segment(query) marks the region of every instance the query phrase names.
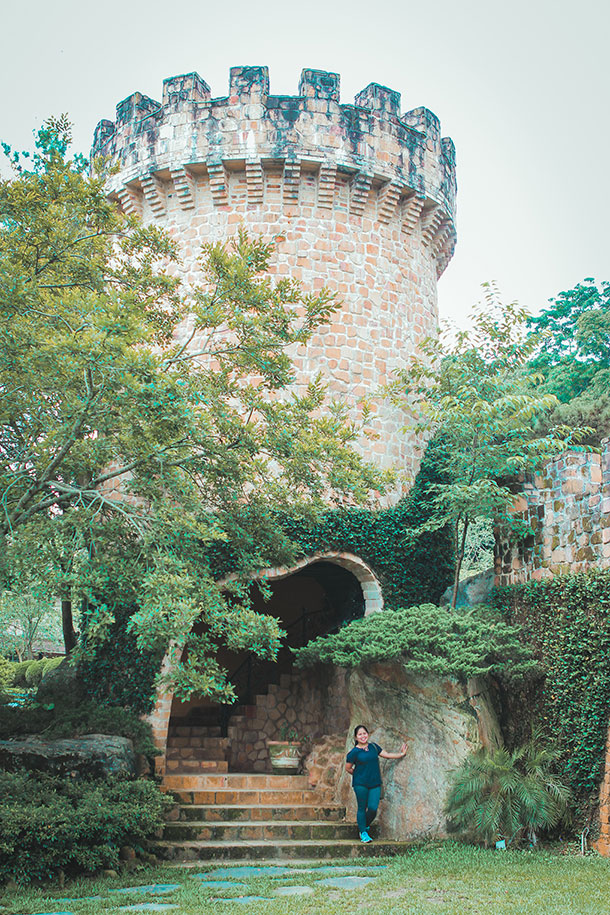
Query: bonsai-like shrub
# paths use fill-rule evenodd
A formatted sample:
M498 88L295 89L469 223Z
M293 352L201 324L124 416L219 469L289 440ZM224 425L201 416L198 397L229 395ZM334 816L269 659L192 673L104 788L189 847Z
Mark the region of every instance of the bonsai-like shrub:
M381 661L397 660L411 673L434 673L465 678L492 673L502 673L516 677L537 668L530 652L519 639L520 627L506 625L498 612L485 607L451 610L431 604L372 614L349 623L336 633L315 639L303 648L296 650L296 665L303 668L320 662L348 667Z
M467 758L461 766L452 773L451 785L444 810L454 827L488 846L503 838L509 844L525 838L534 844L537 840L537 832L555 827L565 816L570 795L569 788L551 771L560 754L557 750L541 744L540 739L536 737L525 745L512 751L502 748L492 751L481 749Z

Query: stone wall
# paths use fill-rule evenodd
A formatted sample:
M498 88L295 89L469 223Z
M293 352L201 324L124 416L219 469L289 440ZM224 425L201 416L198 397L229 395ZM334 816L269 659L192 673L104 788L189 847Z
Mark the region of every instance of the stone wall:
M299 385L321 371L333 393L357 410L361 397L374 394L390 380L393 369L437 326L436 283L455 249L455 152L451 139L441 138L439 119L424 107L400 113L400 93L372 83L356 96L354 105L340 104L338 74L304 69L297 96L272 96L266 67L236 67L231 69L229 95L212 99L209 87L195 72L165 80L161 102L136 93L117 105L116 120L99 122L92 154L108 156L119 169L108 177L108 189L125 210L168 229L180 246L186 284L201 280L197 260L202 243L227 239L242 225L276 243L274 274L301 280L306 288L317 290L326 285L339 296L343 306L308 344L293 353ZM375 440L362 441L362 448L379 466L396 466L412 477L420 464L419 439L406 431L401 410L381 400L373 405Z
M593 568L610 569L610 440L606 439L602 444L601 454L570 452L549 463L542 473L521 483L514 516L531 528L533 534L524 540L513 544L499 534L496 546L496 585L516 584L564 573L573 573Z
M325 667L306 671L296 671L290 675L282 675L279 685L270 684L267 694L256 696L256 705L245 708L245 713L232 717L229 724L228 735L231 741L230 770L237 771L271 772L267 740L287 739L282 729L293 729L306 746L310 746L320 737L331 732L345 733L349 724L349 715L344 670Z
M604 439L599 454L570 452L549 463L541 474L521 482L514 517L532 529L532 535L514 544L499 533L496 544L495 585L512 585L562 574L581 572L591 569L610 569L610 439ZM609 730L604 779L600 789L600 837L595 845L604 856L610 856L610 734Z

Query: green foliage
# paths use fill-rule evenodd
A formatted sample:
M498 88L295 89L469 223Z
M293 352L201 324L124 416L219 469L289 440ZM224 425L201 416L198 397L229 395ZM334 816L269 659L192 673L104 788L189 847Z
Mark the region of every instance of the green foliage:
M26 677L27 670L31 664L36 663L32 660L28 660L22 662L16 663L14 667L13 678L13 686L19 688L24 688L27 686Z
M60 657L51 658L46 660L44 665L42 677L44 678L49 672L56 669L64 662L64 658L60 656Z
M0 693L4 692L6 688L13 686L14 676L14 671L15 665L10 662L0 654Z
M534 665L529 652L519 640L519 628L506 626L499 615L488 608L459 609L450 613L448 608L427 604L421 606L373 614L349 623L335 634L317 638L301 649L296 650L296 664L301 667L321 662L347 667L378 661L400 660L407 672L449 675L464 678L493 673L508 672L516 678L533 669Z
M62 121L46 125L31 165L11 154L16 174L0 186L0 387L7 393L0 404L0 535L4 535L0 572L12 588L19 569L36 568L65 601L84 602L83 635L76 653L90 694L116 704L131 700L138 709L151 702L152 682L167 644L202 624L173 685L184 698L194 693L229 701L234 694L216 655L233 641L265 658L275 657L281 633L275 620L251 613L246 586L223 594L210 567L210 547L228 545L234 570L246 577L252 570L285 562L296 550L276 520L279 511L311 523L330 505L366 504L388 479L365 463L353 447L365 423L348 416L344 404L330 402L319 378L296 391L291 355L339 306L328 289L311 295L295 281L270 275L273 246L240 230L230 243L204 246L200 263L202 283L183 286L177 247L166 233L122 215L106 196L103 181L67 158L69 127ZM137 660L144 661L147 682L138 683Z
M302 554L309 555L326 550L355 553L370 566L381 582L386 607L393 609L420 603L438 601L452 579L454 568L453 546L450 532L445 529L425 530L424 526L432 509L431 501L435 486L447 480L445 442L437 436L428 443L417 478L407 497L391 508L374 511L359 509L336 510L325 513L317 524L309 526L294 521L286 523L286 528L292 540L299 544ZM405 539L405 530L416 530L418 535Z
M0 883L11 878L21 883L53 879L61 868L68 873L89 872L118 866L120 848L124 845L140 847L152 838L163 822L163 813L172 803L153 782L141 780L132 782L113 779L101 781L80 781L0 772Z
M0 590L0 653L16 656L20 659L32 657L34 642L41 639L62 643L61 620L55 601L49 592L47 583L32 582L32 576L28 576L28 581L18 590L14 587L9 590ZM15 575L11 584L15 586L21 584Z
M456 564L452 602L455 606L466 537L470 523L475 519L494 519L507 514L514 500L514 492L502 481L517 472L532 468L564 450L574 438L577 430L552 430L547 436L536 435L533 430L536 420L552 410L558 401L552 394L535 391L535 380L527 370L527 361L536 344L526 333L526 312L514 304L503 306L493 288L488 288L485 305L471 314L472 328L425 341L420 347L423 355L412 359L400 373L390 392L395 401L404 405L411 422L421 431L438 430L446 446L446 480L433 486L430 514L423 524L424 531L450 526L454 537Z
M610 571L592 571L570 575L563 575L535 582L498 589L496 603L504 612L507 620L522 627L524 642L531 646L545 673L544 681L538 682L528 694L514 693L508 712L511 719L521 721L524 702L529 706L534 723L552 736L561 750L561 764L565 777L576 796L583 801L596 798L603 772L610 703Z
M489 845L502 838L511 842L523 837L535 842L537 831L555 827L565 815L570 794L568 788L552 773L559 756L558 751L536 739L511 752L503 748L489 751L483 748L468 757L460 767L452 773L450 787L444 810L454 827Z
M535 335L543 334L543 342L531 361L532 369L542 375L544 390L557 396L560 402L546 422L550 424L568 423L591 427L591 441L596 443L610 432L610 282L597 284L590 277L571 290L562 292L537 316L529 319Z
M134 712L122 707L103 705L90 701L78 702L67 696L64 700L50 707L32 703L20 707L0 706L0 739L8 739L26 734L44 734L45 738L73 738L93 733L97 733L127 737L133 741L135 752L147 756L153 756L158 754L152 739L151 727Z
M44 658L30 662L25 673L25 683L27 687L34 688L38 686L42 679L46 663L50 659Z

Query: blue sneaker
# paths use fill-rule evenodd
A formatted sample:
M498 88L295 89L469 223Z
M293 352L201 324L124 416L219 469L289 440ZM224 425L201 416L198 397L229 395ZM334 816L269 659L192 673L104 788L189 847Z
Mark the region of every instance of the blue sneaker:
M360 839L362 843L368 843L372 842L372 840L368 833L369 832L364 831L360 833Z

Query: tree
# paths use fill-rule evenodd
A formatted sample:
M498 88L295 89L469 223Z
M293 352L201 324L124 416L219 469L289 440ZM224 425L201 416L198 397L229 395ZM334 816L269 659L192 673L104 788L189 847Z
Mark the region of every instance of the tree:
M418 355L402 370L391 390L392 397L403 404L416 428L425 435L434 431L443 438L448 482L434 484L429 517L420 529L408 532L407 536L417 536L420 530L434 530L449 525L453 533L456 563L451 606L456 607L458 585L467 534L472 520L481 518L509 520L510 508L515 498L508 479L537 465L562 451L578 437L578 430L554 429L546 435L535 435L533 428L538 418L550 412L558 404L555 395L537 391L535 374L530 371L528 361L538 342L527 334L527 313L514 304L502 305L494 288L488 286L484 307L473 310L470 329L444 333L439 339L426 339Z
M590 277L572 289L560 293L539 315L528 318L532 334L543 340L531 360L532 368L543 376L543 391L555 394L560 402L548 419L548 423L567 423L592 427L593 433L592 441L596 443L610 432L610 282L597 284Z
M62 635L60 613L55 601L47 594L41 594L37 589L21 592L5 590L0 593L0 655L5 656L15 655L20 662L34 657L34 645L36 641L45 640L60 642Z
M193 642L185 681L197 682L204 692L230 694L221 671L207 686L195 670L212 669L218 639L273 657L281 634L276 620L249 612L246 588L235 584L230 598L220 591L208 556L216 550L230 554L232 570L243 574L290 557L293 547L277 522L277 511L309 518L329 504L365 502L384 482L351 448L362 428L339 405L328 402L321 380L314 377L306 391L295 391L290 350L303 345L339 304L327 289L311 296L292 280L269 276L273 247L240 231L229 245L207 245L201 255L202 283L186 287L180 280L177 248L164 232L122 215L106 197L102 178L87 176L86 162L68 159L69 123L59 118L40 131L34 156L30 160L7 149L16 174L0 184L0 536L15 550L26 550L34 567L51 530L55 542L54 575L65 582L64 615L75 589L87 599L88 650L107 633L119 602L134 601L130 624L142 647L149 648L183 636L199 616L207 617L205 634Z

